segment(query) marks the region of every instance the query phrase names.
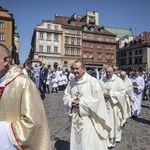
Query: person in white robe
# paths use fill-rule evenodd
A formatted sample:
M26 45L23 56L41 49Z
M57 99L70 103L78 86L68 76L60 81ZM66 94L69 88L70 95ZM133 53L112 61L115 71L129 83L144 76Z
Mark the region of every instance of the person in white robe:
M69 82L73 77L74 79L74 75L72 70L71 68L68 78Z
M62 91L63 89L63 78L61 73L60 76L58 78L56 77L58 80L58 85L59 91Z
M103 95L98 80L93 77L90 76L85 70L85 66L83 62L79 60L78 60L74 62L73 67L75 78L72 79L68 84L64 93L64 95L63 100L66 107L71 118L71 129L70 146L70 150L107 150L107 143L106 141L108 137L108 135L111 129L110 126L111 126L108 118L108 114Z
M64 91L68 83L67 74L66 76L65 72L63 72L62 77L63 89Z
M145 81L146 91L146 95L148 102L148 106L150 110L150 74L149 72L147 79Z
M54 73L52 76L51 84L52 82L52 88L51 93L55 92L54 91L54 89L57 94L58 90L58 81Z
M110 123L111 121L111 127L112 129L109 135L108 147L111 148L115 146L116 142L120 142L121 140L122 126L122 122L124 119L124 108L123 110L125 103L125 95L126 89L124 84L121 78L117 77L114 73L114 71L113 67L109 66L107 66L106 69L106 76L99 81L101 87L104 95L108 112Z
M121 80L122 78L124 85L125 83L126 91L126 97L125 95L126 102L124 108L124 114L125 118L123 122L123 125L126 121L126 119L131 117L131 107L134 101L133 88L132 82L131 81L128 77L128 76L125 71L121 71L120 74Z
M144 89L145 85L145 80L144 82L143 76L142 78L139 74L141 73L137 70L134 70L134 74L132 78L131 79L133 85L134 91L134 103L132 105L132 117L138 117L140 115L141 109L142 97L142 93Z
M46 84L47 93L49 94L50 92L49 86L50 84L50 73L48 72Z

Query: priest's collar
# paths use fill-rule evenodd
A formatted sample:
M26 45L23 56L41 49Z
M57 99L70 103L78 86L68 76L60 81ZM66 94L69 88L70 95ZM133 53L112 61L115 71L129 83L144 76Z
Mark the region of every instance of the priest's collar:
M0 87L4 87L7 79L10 73L11 72L7 72L5 75L0 78Z
M113 81L116 77L116 75L114 73L111 78L108 78L106 77L108 81Z
M78 79L79 78L73 78L76 80L74 80L76 84L83 84L87 82L88 80L89 82L89 76L91 75L87 75L89 74L85 72L83 76L82 77Z

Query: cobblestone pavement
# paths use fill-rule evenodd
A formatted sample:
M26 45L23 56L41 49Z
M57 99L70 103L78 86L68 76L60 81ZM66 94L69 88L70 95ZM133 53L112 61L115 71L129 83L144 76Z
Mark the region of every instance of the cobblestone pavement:
M63 92L59 91L58 93L54 93L46 94L46 99L43 101L50 130L51 138L52 142L53 150L69 150L69 145L70 145L69 141L70 129L69 118L62 100L63 96ZM134 119L130 118L128 119L126 124L124 128L123 129L122 136L122 140L121 142L116 144L115 148L111 149L114 150L150 150L150 110L147 106L148 102L143 100L142 105L142 111L139 117Z

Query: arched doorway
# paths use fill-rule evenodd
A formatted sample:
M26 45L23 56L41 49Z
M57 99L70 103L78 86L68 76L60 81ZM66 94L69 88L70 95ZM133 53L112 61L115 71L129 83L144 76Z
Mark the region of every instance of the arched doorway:
M56 71L58 67L58 63L56 62L54 62L54 68Z

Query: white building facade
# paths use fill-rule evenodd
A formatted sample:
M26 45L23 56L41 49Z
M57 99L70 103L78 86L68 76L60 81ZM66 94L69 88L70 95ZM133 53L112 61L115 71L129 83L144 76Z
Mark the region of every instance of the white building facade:
M33 35L31 44L32 46L31 51L32 55L32 68L35 64L39 65L41 61L42 62L45 62L47 66L48 66L52 69L54 69L58 67L61 63L61 52L62 42L61 44L62 32L61 25L59 24L54 23L50 21L43 21L41 25L36 25L38 26L34 29L34 33Z

